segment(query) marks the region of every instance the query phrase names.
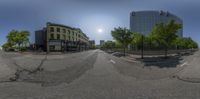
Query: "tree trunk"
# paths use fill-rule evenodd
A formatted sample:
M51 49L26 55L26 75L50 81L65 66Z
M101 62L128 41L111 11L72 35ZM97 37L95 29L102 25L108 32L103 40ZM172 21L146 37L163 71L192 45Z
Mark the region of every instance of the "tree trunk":
M125 51L126 47L124 45L124 57L125 55Z
M144 55L143 51L144 53L144 44L143 37L142 35L142 39L141 50L141 59L145 58L143 57Z
M169 48L165 47L165 58L167 58L167 55L168 49Z
M21 43L18 43L18 47L19 51L21 51L20 44Z

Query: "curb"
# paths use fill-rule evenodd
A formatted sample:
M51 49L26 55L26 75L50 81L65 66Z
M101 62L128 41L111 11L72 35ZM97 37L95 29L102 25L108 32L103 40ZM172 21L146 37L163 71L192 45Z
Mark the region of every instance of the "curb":
M177 76L176 77L177 79L185 82L196 83L200 83L200 78L186 78L182 77L184 78Z

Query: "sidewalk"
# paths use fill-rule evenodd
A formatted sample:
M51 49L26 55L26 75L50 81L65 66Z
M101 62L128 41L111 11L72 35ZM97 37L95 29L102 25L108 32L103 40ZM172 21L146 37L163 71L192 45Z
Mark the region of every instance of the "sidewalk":
M184 69L177 74L178 79L185 81L196 83L200 83L200 51L197 52L193 54L195 55L188 56L186 61L181 65L181 67L185 67Z
M128 54L124 57L124 56L119 58L121 58L121 59L131 62L139 63L142 61L137 60L141 58L141 55ZM160 57L164 57L164 55L144 55L144 58L147 60L148 57L149 59L153 57L153 58ZM168 58L170 56L174 56L177 54L168 54ZM158 60L153 60L155 61L160 61ZM152 60L154 59L150 59Z

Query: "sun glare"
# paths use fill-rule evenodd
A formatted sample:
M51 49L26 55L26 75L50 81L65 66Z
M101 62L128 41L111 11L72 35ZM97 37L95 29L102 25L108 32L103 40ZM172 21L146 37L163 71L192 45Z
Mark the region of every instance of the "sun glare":
M100 33L104 32L103 31L103 29L99 28L98 31Z

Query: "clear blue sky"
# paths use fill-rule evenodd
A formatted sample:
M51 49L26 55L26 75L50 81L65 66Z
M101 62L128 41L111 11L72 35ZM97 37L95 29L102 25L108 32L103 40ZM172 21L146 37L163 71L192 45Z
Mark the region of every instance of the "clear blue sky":
M13 29L23 30L27 30L31 32L31 42L34 42L34 31L43 28L47 22L53 22L81 28L90 38L96 40L97 45L101 39L108 40L112 39L110 32L113 28L118 26L125 27L129 28L129 14L131 11L148 10L161 10L168 11L182 18L184 22L184 36L189 36L191 37L200 44L200 4L200 0L0 0L0 45L6 41L6 36L9 31ZM102 33L98 33L97 29L102 29L103 31Z

